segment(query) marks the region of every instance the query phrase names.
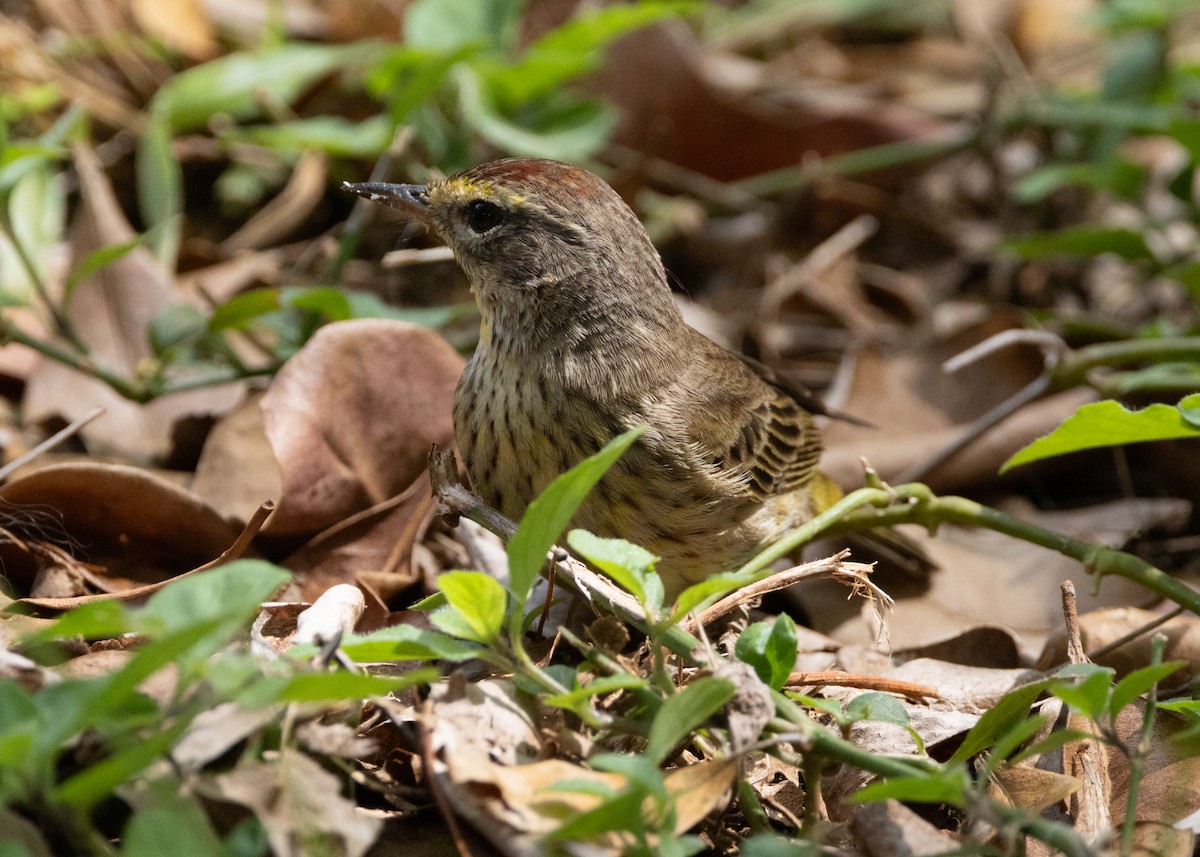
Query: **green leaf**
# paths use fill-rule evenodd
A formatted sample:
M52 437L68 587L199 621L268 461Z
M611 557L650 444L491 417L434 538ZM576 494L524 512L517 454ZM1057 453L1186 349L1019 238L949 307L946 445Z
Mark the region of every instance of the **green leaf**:
M350 61L369 61L379 49L378 45L362 41L349 45L325 45L308 42L293 41L265 51L233 53L175 74L159 90L153 102L155 113L160 112L171 130L182 132L199 130L215 115L226 114L240 121L261 115L265 103L289 104L323 77L339 70Z
M473 42L485 43L496 50L503 50L515 37L524 0L415 0L407 6L404 23L405 44L442 50L452 50Z
M170 632L186 629L213 620L235 627L245 624L257 613L262 603L267 600L291 578L287 571L263 560L242 559L173 582L149 597L144 608L133 614L143 631L151 634L164 630Z
M869 784L848 798L850 803L863 803L888 799L919 803L940 803L958 806L964 805L969 786L965 771L959 771L954 774L930 775L923 777L903 777Z
M98 271L123 257L136 247L143 243L143 236L135 236L126 241L99 248L86 255L71 271L67 278L65 285L65 300L69 298L80 283Z
M243 141L264 147L274 152L296 154L309 150L319 150L339 158L376 158L389 148L394 135L394 124L388 116L373 117L361 122L354 122L338 116L317 116L302 119L222 132L220 138L224 141L234 142Z
M1152 260L1154 256L1141 233L1134 230L1083 225L1079 225L1050 232L1036 233L1008 238L1001 243L1002 248L1022 259L1036 259L1055 256L1087 257L1110 253L1130 261Z
M519 104L547 95L570 79L595 70L604 58L603 48L622 35L668 17L685 14L702 8L701 4L689 2L655 2L607 5L583 12L542 36L531 45L519 61L513 64L502 64L486 73L489 85L499 92L508 103Z
M280 290L273 288L252 289L236 295L215 308L207 322L208 332L214 333L230 329L244 329L253 321L280 308Z
M1134 412L1111 400L1083 405L1049 435L1039 438L1012 456L1001 468L1001 474L1021 464L1082 450L1139 442L1200 437L1200 427L1192 423L1200 406L1200 394L1193 394L1181 400L1177 406L1155 404Z
M1064 701L1092 720L1099 721L1105 713L1110 696L1114 671L1110 668L1092 664L1074 664L1057 671L1056 678L1070 678L1079 680L1070 684L1057 684L1049 689L1050 693Z
M568 709L574 709L580 704L597 695L611 693L618 690L648 687L648 680L643 678L626 673L620 673L609 676L602 676L593 680L586 685L572 690L565 694L554 695L545 697L543 701L550 705Z
M146 228L145 238L146 244L167 271L175 271L182 224L183 198L183 184L182 169L172 150L172 130L167 114L160 110L152 110L144 133L137 149L135 161L139 210ZM176 80L182 75L177 75L171 80Z
M625 790L611 797L592 809L579 814L570 819L549 834L548 838L552 840L587 840L609 832L643 827L642 810L644 796L639 790Z
M503 586L493 578L481 572L451 571L439 575L437 579L438 588L446 595L450 608L459 613L471 633L458 635L470 640L486 644L493 642L498 637L505 618L507 595ZM434 617L445 615L441 610Z
M390 692L420 684L430 684L438 679L438 671L429 667L393 676L366 675L342 671L334 673L303 673L283 678L277 682L268 679L250 687L238 700L247 707L262 707L283 702L322 702L336 700L355 700L385 695Z
M23 642L26 646L52 639L62 639L76 636L91 640L116 638L131 629L131 620L128 612L122 603L114 600L106 600L83 605L64 614L51 625L24 637Z
M1129 704L1144 694L1168 676L1187 665L1185 661L1170 661L1140 668L1130 673L1118 682L1112 692L1108 713L1114 718Z
M348 657L360 663L413 660L444 660L458 662L477 657L480 651L478 646L457 640L444 634L418 628L411 625L399 625L381 629L366 635L350 635L343 640L341 649Z
M554 123L544 122L541 128L533 128L518 124L500 113L473 70L460 65L455 71L454 80L457 85L462 116L485 139L501 149L516 155L572 161L582 160L592 155L606 143L616 125L617 117L615 109L600 102L579 103L573 111L561 113Z
M152 352L165 363L170 363L187 354L203 340L207 332L209 320L199 308L187 303L173 302L165 305L154 315L147 329L147 336Z
M1127 199L1136 199L1143 189L1147 178L1147 171L1143 166L1119 159L1108 159L1099 163L1050 164L1034 171L1019 182L1012 191L1013 198L1024 203L1037 202L1062 187L1073 186L1109 191Z
M663 594L661 579L652 571L659 558L643 548L621 539L599 537L587 531L576 529L568 533L567 542L573 550L634 595L641 604L656 612L661 606Z
M1017 688L1004 695L996 705L988 709L967 734L949 762L963 762L990 748L1021 721L1025 719L1033 702L1044 692L1057 684L1057 679L1047 678Z
M115 789L138 773L144 770L168 752L185 728L187 722L178 722L167 730L138 742L131 747L116 753L70 777L54 790L52 797L56 800L78 808L88 808L112 794Z
M507 547L510 569L510 590L515 597L510 609L514 615L522 615L533 584L547 560L547 555L591 489L645 429L643 425L617 436L597 453L585 459L570 470L556 478L528 507Z
M795 665L797 653L796 629L793 620L786 613L780 613L774 623L758 622L751 625L739 636L735 646L736 657L754 668L760 679L774 690L782 689Z
M172 796L158 805L139 809L132 814L122 837L122 854L126 857L159 857L168 853L176 857L213 857L222 853L221 843L195 799L181 796Z
M655 716L650 730L645 756L656 764L661 764L677 745L703 724L732 698L735 691L733 683L723 679L708 677L694 682L667 698Z
M899 700L888 694L877 692L866 692L859 695L846 704L843 715L851 721L870 721L887 723L907 727L910 723L908 712Z
M797 841L780 835L768 833L759 833L743 841L740 851L741 857L821 857L822 849L818 843L810 841Z
M709 576L704 580L685 589L677 598L671 614L671 622L677 622L693 610L702 610L723 596L762 577L762 572L723 572Z

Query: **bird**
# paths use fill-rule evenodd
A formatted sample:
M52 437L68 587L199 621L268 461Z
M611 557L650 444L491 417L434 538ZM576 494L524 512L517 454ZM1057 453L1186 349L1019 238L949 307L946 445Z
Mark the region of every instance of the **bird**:
M817 468L823 442L815 416L827 412L810 392L784 383L765 366L718 345L685 322L673 298L662 260L642 224L616 191L596 174L561 161L508 157L424 184L346 183L344 189L410 213L450 247L469 284L480 315L480 336L455 391L453 417L458 450L475 493L514 521L554 478L632 427L646 428L583 502L571 523L598 535L625 539L652 552L668 598L718 572L729 571L840 498L840 489Z

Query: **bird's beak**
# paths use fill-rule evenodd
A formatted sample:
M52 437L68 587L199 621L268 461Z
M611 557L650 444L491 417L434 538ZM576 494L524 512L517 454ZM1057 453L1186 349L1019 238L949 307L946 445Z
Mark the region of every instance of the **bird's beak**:
M356 194L372 201L381 203L423 217L428 213L428 201L427 186L422 184L404 184L373 182L361 183L343 182L342 189Z

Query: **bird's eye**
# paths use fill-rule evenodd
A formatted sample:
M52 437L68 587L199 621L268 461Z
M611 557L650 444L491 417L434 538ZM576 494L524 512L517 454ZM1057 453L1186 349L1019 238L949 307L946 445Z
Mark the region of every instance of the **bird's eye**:
M476 233L483 234L499 224L503 215L503 210L495 204L484 200L474 200L467 205L466 216L468 226Z

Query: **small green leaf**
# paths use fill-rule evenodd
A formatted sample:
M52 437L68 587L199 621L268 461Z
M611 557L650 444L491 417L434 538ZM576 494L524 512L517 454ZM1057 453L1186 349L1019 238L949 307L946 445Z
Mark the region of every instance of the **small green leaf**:
M438 679L437 669L425 668L393 676L366 675L348 672L324 673L302 673L286 677L277 682L268 679L251 686L238 700L247 707L262 707L283 702L322 702L336 700L356 700L385 695L390 692L421 684L429 684Z
M976 724L969 730L962 743L951 758L949 762L963 762L990 748L1021 721L1025 719L1034 701L1044 692L1058 683L1057 679L1047 678L1017 688L1004 695L997 704L987 710Z
M220 842L195 798L174 796L155 806L140 808L132 814L123 834L121 844L123 857L160 857L166 853L176 857L209 857L223 853Z
M910 723L908 712L897 698L881 692L866 692L857 696L845 705L844 716L853 721L870 721L887 723L907 727Z
M503 50L516 34L523 0L413 0L406 10L404 24L405 44L442 50L453 50L473 42L481 42L497 50Z
M338 116L317 116L285 122L224 131L220 136L223 141L233 142L246 141L266 148L274 152L296 154L309 150L319 150L340 158L376 158L388 148L394 135L394 124L388 116L372 117L361 122L353 122Z
M1105 713L1110 696L1114 671L1110 668L1092 664L1075 664L1060 670L1055 677L1078 679L1078 681L1068 684L1057 684L1049 689L1050 693L1067 703L1090 719L1099 721Z
M774 690L782 689L795 665L797 653L795 622L785 613L781 613L773 623L759 622L750 625L739 637L735 646L736 657L754 668L760 679Z
M609 105L597 101L575 103L570 110L561 111L549 122L544 117L538 128L519 124L500 113L473 69L460 65L454 72L453 79L457 85L462 116L485 139L501 149L517 155L572 161L579 161L592 155L606 143L617 123L616 110ZM542 104L542 110L548 109L550 105Z
M144 739L130 747L114 754L70 777L53 791L53 799L78 808L89 808L110 795L119 786L164 756L182 733L186 723L180 722L163 732Z
M533 584L546 561L548 552L562 533L590 490L646 428L642 426L630 430L612 440L599 452L585 459L570 470L556 478L528 507L507 547L510 569L510 585L514 598L510 611L522 616Z
M287 571L263 560L242 559L175 581L150 596L144 608L133 614L141 627L150 633L157 628L170 632L186 629L205 621L216 620L236 626L248 622L257 612L262 604L291 578Z
M208 332L214 333L230 329L244 329L253 321L280 308L280 290L273 288L252 289L236 295L215 308L207 322Z
M128 612L122 603L114 600L105 600L91 603L75 608L64 614L51 625L23 638L23 644L27 646L52 639L62 639L76 636L90 640L115 638L131 629L131 620Z
M309 42L294 41L264 51L232 53L173 75L159 90L154 99L154 113L161 113L169 128L177 132L196 130L203 127L214 115L225 114L239 120L249 119L262 114L265 103L290 104L301 94L323 77L339 70L349 62L369 60L380 48L369 42L357 42L352 45L326 45Z
M568 533L567 542L573 550L634 595L638 601L653 611L657 611L661 606L663 593L661 582L652 572L658 557L638 546L621 539L599 537L587 531L576 529ZM653 599L650 594L658 596ZM657 587L657 593L652 592Z
M762 572L743 573L739 572L724 572L709 576L704 580L685 589L677 598L671 614L671 621L675 623L694 610L702 610L723 596L762 577Z
M437 579L438 588L445 594L450 607L464 620L470 633L457 635L467 639L486 644L493 642L499 635L506 613L507 595L502 585L491 577L481 572L451 571L439 575ZM444 612L440 611L433 616L444 616Z
M1009 238L1001 243L1002 248L1022 259L1036 259L1054 256L1087 257L1105 254L1114 254L1129 261L1152 260L1154 256L1141 233L1134 230L1081 225L1050 232L1036 233Z
M208 319L200 309L190 304L179 302L173 302L165 305L154 315L147 329L147 335L152 352L165 363L170 363L196 346L202 341L208 330Z
M1131 702L1146 693L1157 684L1186 665L1186 661L1171 661L1140 668L1131 672L1118 682L1113 690L1109 706L1109 714L1114 718Z
M698 680L667 698L655 716L651 728L645 754L654 763L661 764L675 747L703 724L732 698L735 691L733 683L723 679L710 677Z
M135 164L139 210L146 227L145 242L166 271L175 271L181 234L183 203L183 182L182 169L172 150L173 134L167 115L162 110L152 110L136 153Z
M863 803L888 799L919 803L940 803L958 806L964 805L969 786L965 771L958 771L954 775L946 774L921 777L905 777L872 783L847 798L852 803Z
M378 630L366 635L350 635L343 640L341 650L354 661L361 663L414 660L444 660L458 662L477 657L480 651L478 646L458 640L440 633L418 628L411 625L398 625Z
M597 695L611 693L618 690L648 687L648 680L640 677L625 673L615 675L598 677L582 687L576 688L567 693L545 697L543 701L550 705L568 709L573 709L580 704Z
M1139 442L1187 438L1200 438L1200 429L1189 420L1195 416L1192 412L1200 407L1200 394L1193 394L1183 399L1178 406L1155 404L1133 412L1112 400L1083 405L1049 435L1039 438L1012 456L1001 468L1001 474L1021 464L1082 450Z
M65 285L65 294L68 299L80 283L98 271L123 257L136 247L140 246L143 242L142 236L135 236L126 241L105 246L93 251L85 256L71 271L67 278Z

